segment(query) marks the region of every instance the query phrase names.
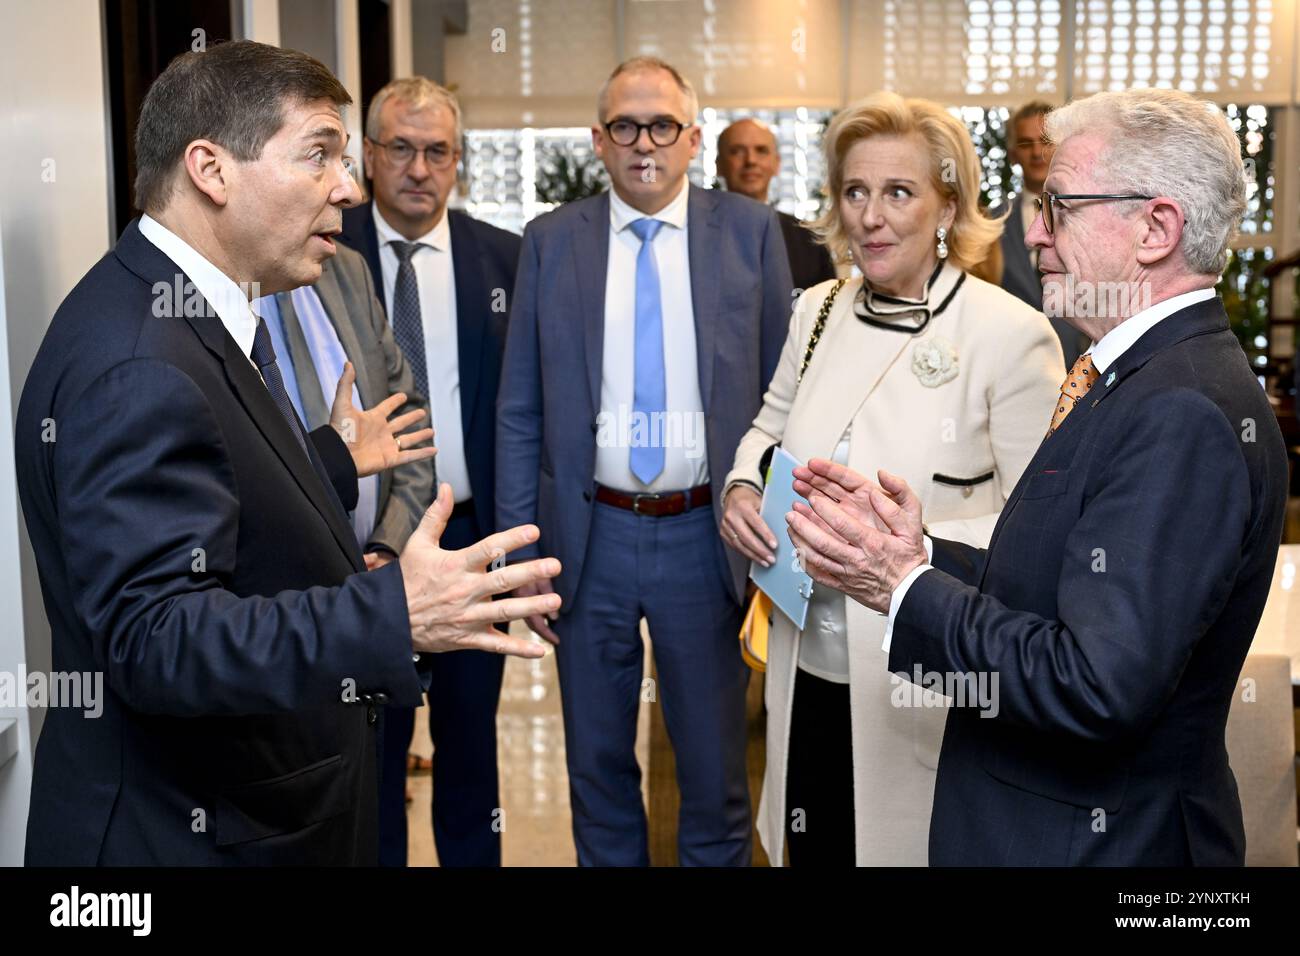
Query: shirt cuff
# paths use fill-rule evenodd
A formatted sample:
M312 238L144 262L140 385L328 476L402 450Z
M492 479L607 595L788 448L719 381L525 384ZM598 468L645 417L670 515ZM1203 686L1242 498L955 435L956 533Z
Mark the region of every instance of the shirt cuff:
M892 593L889 609L887 625L881 649L888 655L891 646L894 621L905 597L913 582L925 571L932 569L933 543L930 537L926 535L923 540L927 556L927 562L913 569L900 583Z

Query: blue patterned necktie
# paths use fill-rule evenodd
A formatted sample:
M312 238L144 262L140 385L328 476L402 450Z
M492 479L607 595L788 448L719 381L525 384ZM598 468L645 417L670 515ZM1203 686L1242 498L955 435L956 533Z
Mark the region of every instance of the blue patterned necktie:
M411 259L416 250L428 244L393 240L389 244L397 255L399 265L393 290L392 307L392 323L394 338L411 368L416 388L420 396L428 397L427 360L417 278Z
M631 223L630 227L641 241L636 267L634 353L634 386L633 415L645 416L644 434L648 437L662 433L662 428L654 428L654 416L666 413L666 383L662 307L658 269L652 241L664 222L643 217ZM652 442L646 445L633 445L630 449L630 469L643 484L648 485L663 471L665 454L662 442Z
M301 425L295 413L281 373L277 363L276 356L265 320L259 318L254 338L251 357L261 372L265 384L274 402L287 421L295 437L305 453L306 444Z

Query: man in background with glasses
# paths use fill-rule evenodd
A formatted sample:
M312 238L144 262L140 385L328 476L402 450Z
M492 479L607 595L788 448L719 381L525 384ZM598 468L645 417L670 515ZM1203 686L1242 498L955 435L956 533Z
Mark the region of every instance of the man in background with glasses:
M494 418L503 342L519 247L519 237L447 207L456 184L463 137L460 107L452 93L425 77L392 81L373 97L365 124L364 165L372 186L373 200L344 211L342 241L365 255L397 341L409 363L420 400L427 399L436 436L438 481L451 484L455 506L443 539L451 547L461 547L491 532L494 512ZM441 866L500 866L496 716L503 670L497 654L436 655L427 699L433 748L433 832ZM405 788L407 754L413 730L414 710L389 707L385 714L380 803L380 863L405 866L407 846Z
M1044 120L1053 107L1044 101L1032 101L1022 106L1013 113L1007 125L1008 153L1011 162L1020 167L1022 174L1022 189L1010 198L1009 203L992 207L989 214L995 217L1006 216L1001 244L1004 265L1001 286L1037 309L1042 309L1043 296L1037 268L1037 250L1026 248L1025 238L1037 213L1037 202L1042 192L1054 149L1044 130ZM1086 337L1059 317L1048 317L1062 344L1066 368L1070 367L1088 344Z
M751 819L745 768L747 671L736 646L747 561L721 546L719 494L735 448L757 412L789 329L792 282L776 212L743 196L690 186L686 170L701 146L695 92L676 70L658 59L638 58L619 65L600 92L593 144L609 172L612 189L535 219L526 229L507 345L498 418L498 522L534 515L546 549L559 548L566 573L555 585L573 611L557 619L529 618L532 629L556 644L578 860L581 865L647 865L647 824L634 746L639 705L644 697L662 707L682 793L677 848L682 865L749 865ZM642 617L648 622L659 680L656 688L643 683Z

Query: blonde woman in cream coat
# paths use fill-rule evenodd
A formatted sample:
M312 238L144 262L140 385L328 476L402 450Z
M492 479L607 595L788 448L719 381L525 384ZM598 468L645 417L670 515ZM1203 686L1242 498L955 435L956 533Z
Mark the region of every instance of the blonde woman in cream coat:
M1046 318L1012 295L968 273L1000 239L1001 222L985 218L978 208L979 164L965 127L936 104L883 92L847 108L833 120L825 140L832 203L814 229L838 257L850 256L862 274L839 288L802 380L800 372L818 314L837 281L807 289L798 299L785 348L759 414L740 444L725 487L722 532L726 544L753 560L768 561L785 526L767 529L758 514L765 453L778 443L797 459L833 458L868 476L882 468L901 476L920 494L932 533L986 546L1000 509L1048 428L1065 371L1059 342ZM757 827L770 859L779 866L788 843L791 865L925 865L935 772L948 701L892 676L881 647L887 619L829 589L817 589L802 633L778 611L769 638L767 678L767 763Z

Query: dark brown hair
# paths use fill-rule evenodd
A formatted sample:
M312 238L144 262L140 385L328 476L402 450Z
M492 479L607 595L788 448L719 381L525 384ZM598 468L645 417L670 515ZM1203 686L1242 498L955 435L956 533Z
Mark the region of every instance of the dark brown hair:
M165 206L171 195L176 167L189 143L205 138L230 151L242 163L258 159L266 142L281 128L286 107L326 98L341 107L353 102L347 91L323 63L301 52L243 40L212 45L206 52L188 52L175 58L150 87L143 103L135 138L136 161L135 202L139 209L155 213Z
M1022 105L1010 116L1007 127L1007 139L1013 145L1017 127L1019 123L1030 118L1049 114L1055 107L1045 101L1035 100Z

